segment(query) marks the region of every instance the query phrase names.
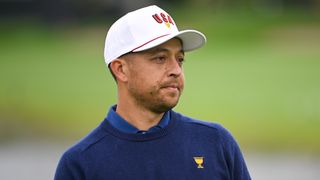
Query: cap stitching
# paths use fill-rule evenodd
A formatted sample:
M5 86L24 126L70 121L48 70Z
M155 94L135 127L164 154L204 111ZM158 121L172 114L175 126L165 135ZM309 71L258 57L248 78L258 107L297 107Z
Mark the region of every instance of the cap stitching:
M171 34L165 34L163 35L162 35L151 40L133 49L131 52L133 52L138 49L150 43L151 42L156 40L165 36L169 35Z

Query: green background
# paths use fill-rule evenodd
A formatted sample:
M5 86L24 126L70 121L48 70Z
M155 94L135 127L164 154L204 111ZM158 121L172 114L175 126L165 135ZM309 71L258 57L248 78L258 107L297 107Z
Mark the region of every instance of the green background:
M320 154L320 20L319 16L303 11L287 11L283 13L270 15L243 11L224 11L198 10L189 14L190 8L168 11L181 29L194 28L206 34L208 41L204 48L187 54L184 68L186 79L186 86L180 102L175 110L192 117L208 121L218 122L230 130L242 148L250 150L269 151L300 151ZM44 24L32 19L24 21L3 21L0 26L0 144L21 139L35 139L43 141L76 141L93 129L103 120L110 106L116 103L116 85L106 67L103 58L104 38L111 22L95 21L54 25Z

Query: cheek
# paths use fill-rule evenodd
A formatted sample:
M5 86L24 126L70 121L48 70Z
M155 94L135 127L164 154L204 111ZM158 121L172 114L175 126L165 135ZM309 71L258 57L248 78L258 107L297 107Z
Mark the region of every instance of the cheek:
M157 87L157 83L159 83L159 82L152 72L138 71L131 71L130 74L129 78L129 82L134 83L137 89L146 90L151 88L153 89Z
M184 73L182 73L179 80L180 80L182 86L184 87L185 78Z

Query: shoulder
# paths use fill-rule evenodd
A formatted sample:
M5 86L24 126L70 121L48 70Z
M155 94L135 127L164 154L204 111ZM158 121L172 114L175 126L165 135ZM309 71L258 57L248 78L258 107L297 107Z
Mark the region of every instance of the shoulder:
M94 159L94 160L99 158L99 156L96 156L102 153L100 152L107 149L98 148L104 144L104 142L108 135L101 126L98 126L85 137L67 149L62 155L59 161L56 171L55 176L55 180L60 179L82 179L84 176L84 172L88 165L87 164L90 159Z
M172 111L172 117L182 124L182 126L192 130L194 132L200 132L208 135L212 135L220 139L220 142L225 146L228 144L236 144L236 142L234 138L230 132L222 125L218 123L201 120L189 117L176 112Z
M65 151L62 158L71 159L69 160L73 159L74 160L79 158L81 154L86 153L84 152L88 151L95 146L103 139L107 136L107 132L106 134L101 127L97 127L86 136L70 147Z
M228 130L221 125L217 123L212 122L208 122L188 117L178 113L172 111L172 114L175 120L180 123L180 127L185 127L183 131L187 130L189 134L191 133L193 138L196 135L198 140L204 141L208 144L211 143L212 147L220 147L215 149L215 150L219 149L222 152L218 155L222 154L228 168L231 179L251 179L247 169L242 153L238 144L235 139Z
M61 179L80 179L84 176L84 172L87 166L83 163L87 161L86 160L85 158L89 155L91 157L95 150L92 150L107 135L102 129L103 128L98 127L81 140L72 146L63 153L59 161L56 171L54 180Z
M226 130L227 131L221 124L215 122L211 122L197 119L186 116L176 112L172 111L172 116L173 118L178 120L185 125L190 126L192 126L196 128L201 128L214 131L222 131L224 134Z

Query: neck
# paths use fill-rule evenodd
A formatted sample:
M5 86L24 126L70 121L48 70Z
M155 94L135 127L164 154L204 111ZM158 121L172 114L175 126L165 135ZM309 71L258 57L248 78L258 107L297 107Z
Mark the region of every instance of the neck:
M140 106L136 103L127 99L125 100L121 100L121 98L118 98L118 100L116 112L123 118L128 122L135 127L140 130L144 130L145 131L158 124L162 117L163 117L164 113L156 113L151 111L146 108Z

